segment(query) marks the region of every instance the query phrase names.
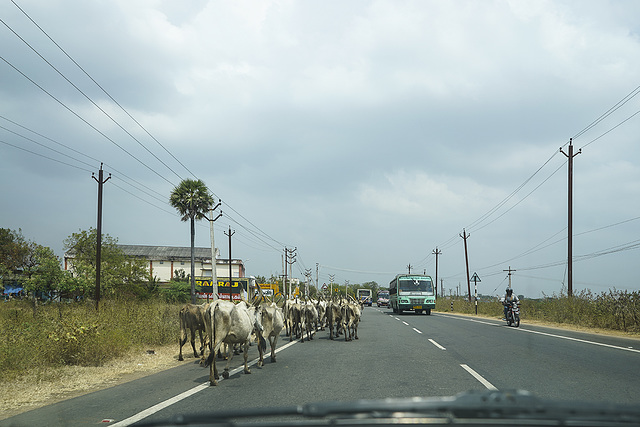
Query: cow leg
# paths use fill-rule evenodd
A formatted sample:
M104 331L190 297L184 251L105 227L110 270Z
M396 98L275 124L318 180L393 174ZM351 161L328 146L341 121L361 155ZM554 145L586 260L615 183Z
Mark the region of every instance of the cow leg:
M275 350L278 337L276 334L275 336L271 337L270 337L271 357L271 362L274 363L276 362L276 355Z
M215 355L217 350L214 345L211 349L209 356L206 361L209 365L210 369L209 380L211 386L217 386L219 378L216 363L216 359Z
M187 339L186 332L181 327L179 343L180 345L179 355L178 359L179 361L183 361L184 359L183 360L182 348L184 344L185 344Z
M244 373L247 374L251 374L251 372L247 364L248 354L249 344L248 342L244 344ZM261 347L260 344L257 346Z
M201 329L197 331L199 332L199 334L201 347L200 348L200 356L203 356L205 351L206 342L203 339L203 333ZM196 357L198 357L197 355Z
M233 347L233 343L232 345L225 344L227 345L228 352L228 356L224 370L222 374L222 375L224 379L228 379L229 377L229 367L232 359L234 355Z
M190 333L191 341L190 341L192 346L193 352L195 358L198 358L199 356L196 350L195 345L196 332L194 329L190 329Z
M259 367L265 366L264 365L264 360L263 355L264 357L264 352L262 347L258 342L259 359L257 365Z

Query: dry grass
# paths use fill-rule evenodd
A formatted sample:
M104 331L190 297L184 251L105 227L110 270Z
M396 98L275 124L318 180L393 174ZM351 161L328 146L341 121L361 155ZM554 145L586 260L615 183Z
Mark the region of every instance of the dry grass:
M37 408L129 381L186 363L194 363L188 356L184 362L177 361L178 351L178 345L174 344L132 351L122 357L110 361L99 367L65 366L54 368L49 368L45 371L35 369L18 379L11 382L0 382L0 420Z

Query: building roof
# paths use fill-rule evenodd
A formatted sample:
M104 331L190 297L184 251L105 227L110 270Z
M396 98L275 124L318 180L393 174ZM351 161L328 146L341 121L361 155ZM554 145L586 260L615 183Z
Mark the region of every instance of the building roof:
M158 246L142 245L124 245L118 244L117 247L123 251L127 256L142 257L151 260L190 260L191 256L191 247L185 247ZM199 261L206 260L211 260L211 248L204 248L194 247L194 253L195 259Z
M141 245L129 245L117 244L116 246L123 251L125 255L130 256L144 258L151 261L190 261L191 255L191 247L185 247L163 246ZM194 258L199 262L211 262L211 247L194 247ZM216 264L228 263L228 258L223 258L219 257L219 251L216 247L217 256ZM72 251L69 251L64 257L73 257ZM232 259L233 264L240 262L241 264L241 259Z

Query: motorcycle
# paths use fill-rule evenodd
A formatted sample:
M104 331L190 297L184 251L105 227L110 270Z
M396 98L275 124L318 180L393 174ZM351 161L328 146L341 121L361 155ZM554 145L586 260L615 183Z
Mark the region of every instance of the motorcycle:
M507 310L506 321L508 326L515 325L515 327L519 327L520 323L519 306L517 301L513 301L505 304L507 306Z

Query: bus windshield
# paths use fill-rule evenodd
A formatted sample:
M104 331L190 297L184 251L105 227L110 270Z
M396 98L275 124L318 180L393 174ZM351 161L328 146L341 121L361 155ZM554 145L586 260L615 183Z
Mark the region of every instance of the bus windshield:
M429 292L433 293L433 285L431 280L425 279L418 279L407 278L399 280L398 287L400 291L406 291Z

